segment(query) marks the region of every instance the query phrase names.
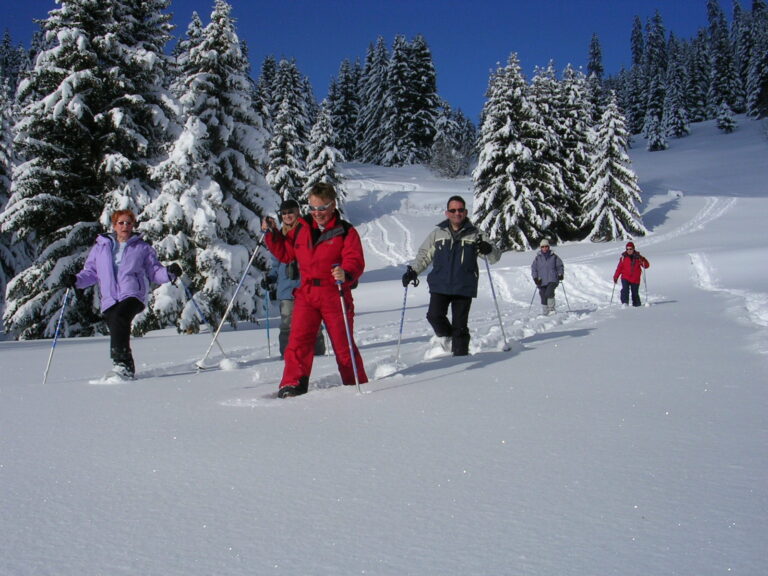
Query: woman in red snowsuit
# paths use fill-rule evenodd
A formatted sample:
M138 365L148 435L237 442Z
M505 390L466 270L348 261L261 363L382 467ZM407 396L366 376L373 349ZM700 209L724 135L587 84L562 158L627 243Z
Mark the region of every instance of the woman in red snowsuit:
M289 340L284 354L285 366L278 394L281 398L307 393L314 356L314 347L321 321L325 324L332 345L343 385L352 385L356 383L337 282L341 281L341 288L345 304L350 332L352 334L354 310L351 288L363 273L365 265L362 246L359 235L352 225L342 220L336 209L336 192L332 185L321 183L309 190L308 205L311 216L301 218L298 225L286 237L279 233L274 218L265 218L261 228L268 232L265 237L270 252L281 262L297 261L301 275L301 283L294 291L295 304ZM353 342L357 373L360 384L368 381L360 354Z
M622 288L620 293L621 303L625 305L629 304L629 294L631 290L633 306L637 307L641 305L639 293L639 287L642 275L642 269L646 269L650 266L648 260L639 253L635 251L635 246L633 242L628 242L625 247L625 251L621 256L615 272L613 278L615 284L620 276L622 280Z

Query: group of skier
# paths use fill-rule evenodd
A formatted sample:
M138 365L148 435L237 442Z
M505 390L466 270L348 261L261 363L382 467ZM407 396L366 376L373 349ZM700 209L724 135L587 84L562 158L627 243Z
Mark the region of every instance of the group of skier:
M365 261L360 237L353 225L343 219L337 208L336 192L332 184L318 183L309 191L307 202L308 215L301 216L298 202L287 200L280 205L281 225L273 217L265 217L261 223L266 245L272 256L272 266L261 286L269 290L274 283L280 310L280 352L285 362L277 397L284 398L305 394L308 390L314 356L325 354L324 325L335 356L342 383L346 386L368 382L362 358L353 338L354 303L352 292L364 271ZM451 196L447 203L444 220L436 225L421 245L415 258L402 277L403 287L419 284L418 276L431 266L427 279L430 295L426 318L434 332L432 344L455 356L469 355L470 335L468 320L472 301L477 295L479 274L478 257L495 264L502 253L468 218L466 203L461 196ZM134 232L137 217L129 210L119 210L111 215L112 232L98 236L81 272L66 281L69 286L80 289L99 284L101 309L110 331L111 375L133 379L135 367L130 345L130 328L133 318L145 308L149 283L175 282L183 272L176 262L165 268L158 260L155 250ZM555 313L555 290L564 277L564 262L552 251L548 239L542 239L531 267L531 273L541 300L542 314ZM640 306L639 287L643 269L649 267L648 260L637 252L633 243L628 241L613 277L614 283L623 280L620 295L622 305Z

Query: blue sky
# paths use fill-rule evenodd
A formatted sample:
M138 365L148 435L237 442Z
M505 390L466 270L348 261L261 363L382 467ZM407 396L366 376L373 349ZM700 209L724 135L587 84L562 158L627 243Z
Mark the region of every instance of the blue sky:
M658 7L667 30L683 38L690 38L707 23L705 0L336 0L230 0L239 35L247 41L255 76L265 55L294 57L302 73L311 78L318 99L325 97L330 79L337 74L340 62L345 58L364 60L368 45L381 35L389 47L397 33L410 39L416 34L423 34L432 52L438 76L438 92L452 105L477 122L481 111L490 72L512 52L517 52L526 75L530 77L534 67L546 65L551 58L559 72L568 63L585 68L591 35L596 32L601 43L606 73L611 74L630 64L629 41L634 15L645 22ZM14 40L26 44L35 27L32 18L43 18L58 5L52 0L0 0L0 30L9 29ZM215 0L172 0L171 7L177 34L183 34L193 11L197 11L207 24ZM731 1L721 0L721 5L730 19ZM742 6L749 10L751 0L741 0Z

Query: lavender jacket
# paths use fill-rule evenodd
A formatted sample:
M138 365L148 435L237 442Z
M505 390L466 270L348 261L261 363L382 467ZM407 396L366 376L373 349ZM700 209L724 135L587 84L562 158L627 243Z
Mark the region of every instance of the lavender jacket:
M175 279L160 263L154 249L138 235L134 235L127 241L120 265L115 272L113 253L116 241L113 235L103 233L97 237L95 244L90 251L82 271L77 274L76 288L85 288L98 283L101 297L100 307L102 312L119 302L131 297L138 298L145 306L149 281L159 284L169 282Z

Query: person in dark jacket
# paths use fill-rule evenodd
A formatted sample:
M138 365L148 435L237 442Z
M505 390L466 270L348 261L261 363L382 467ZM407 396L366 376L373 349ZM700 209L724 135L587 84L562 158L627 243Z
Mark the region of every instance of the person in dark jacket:
M625 247L625 251L621 256L613 277L614 284L616 284L620 276L622 281L622 287L620 293L621 304L628 307L630 292L631 292L633 306L637 307L641 306L641 301L639 293L639 288L642 275L642 270L650 267L649 261L638 252L636 250L633 242L628 242Z
M131 379L135 376L135 365L130 345L130 334L131 324L135 316L145 309L149 282L158 284L175 281L183 272L176 262L166 268L159 262L155 250L138 235L133 233L137 218L131 210L118 210L111 215L112 233L99 235L88 255L82 271L77 274L71 283L79 290L98 284L100 296L100 308L109 328L110 336L110 351L113 367L107 376Z
M278 300L281 319L279 335L279 346L281 358L283 357L289 340L292 316L295 302L294 297L294 290L301 284L300 273L296 260L287 263L281 262L273 255L270 270L266 277L267 284L266 289L270 285L274 285L276 298ZM290 199L283 202L280 206L280 213L282 224L280 231L284 236L292 235L299 221L299 215L300 207L297 201ZM316 356L324 355L326 351L325 340L321 326L315 341L314 352Z
M486 235L473 225L467 216L466 204L462 196L452 196L448 201L444 220L429 234L422 244L413 263L402 277L403 286L416 281L419 274L432 265L432 269L427 278L431 297L426 318L435 332L435 341L447 352L452 352L454 356L463 356L469 353L470 336L468 321L472 299L477 296L479 273L477 261L478 255L492 263L498 262L501 251L489 242ZM451 321L447 316L449 306L451 310Z
M564 276L564 266L562 261L551 249L548 239L543 239L540 243L540 250L536 256L531 266L531 271L533 279L539 291L542 307L542 315L554 314L555 310L555 290Z
M284 370L278 393L280 399L307 393L314 357L314 345L322 321L332 345L343 385L362 384L368 382L361 355L354 342L348 341L346 329L353 334L354 304L351 290L357 283L365 268L364 254L359 234L351 224L343 220L336 207L336 190L331 184L317 183L309 190L308 201L309 216L303 217L293 232L286 236L280 233L274 219L267 217L262 223L262 229L268 232L265 237L270 252L281 262L298 262L301 278L301 285L294 290L295 302L289 339L285 354Z

